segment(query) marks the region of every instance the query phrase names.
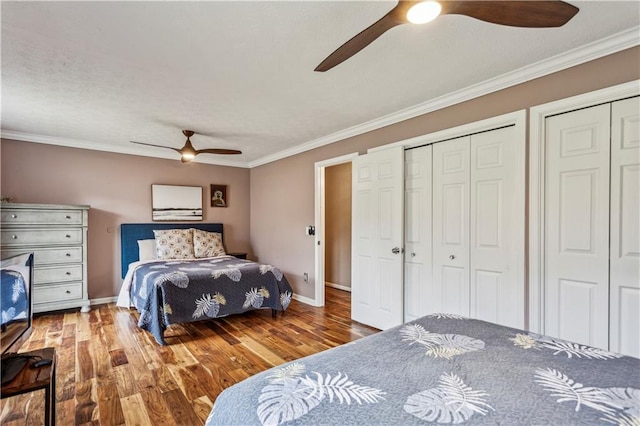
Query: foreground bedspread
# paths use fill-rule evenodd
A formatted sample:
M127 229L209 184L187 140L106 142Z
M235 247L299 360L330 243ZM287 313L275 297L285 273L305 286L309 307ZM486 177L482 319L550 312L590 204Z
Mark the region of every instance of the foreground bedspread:
M158 343L165 345L163 335L168 325L221 317L257 309L270 309L283 312L288 306L292 297L292 289L280 270L272 266L239 259L231 256L225 256L217 258L177 261L156 261L139 265L133 273L130 291L131 301L140 313L139 327L152 333Z
M206 425L302 424L309 425L332 424L336 425L479 424L544 424L563 425L610 424L636 425L640 420L640 360L606 351L484 322L450 315L432 315L342 346L277 367L251 377L223 391L217 398Z

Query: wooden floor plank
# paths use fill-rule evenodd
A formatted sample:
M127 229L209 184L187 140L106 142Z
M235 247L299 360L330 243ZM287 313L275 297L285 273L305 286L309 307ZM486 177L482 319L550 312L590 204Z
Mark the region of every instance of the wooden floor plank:
M59 425L203 425L215 400L223 390L252 375L288 361L312 354L378 332L350 319L350 294L339 290L326 288L327 304L322 308L311 307L294 300L285 314L272 318L269 310L169 327L166 334L167 346L159 346L151 335L137 326L139 315L136 311L119 308L113 304L94 306L89 314L73 310L35 316L31 333L22 337L10 350L20 352L51 346L57 350L56 420ZM0 424L5 425L38 425L44 422L44 391L39 391L2 400L0 407Z

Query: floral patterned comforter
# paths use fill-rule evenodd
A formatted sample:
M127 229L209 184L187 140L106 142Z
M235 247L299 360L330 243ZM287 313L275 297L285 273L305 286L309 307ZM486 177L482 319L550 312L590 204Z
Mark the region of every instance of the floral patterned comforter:
M158 343L164 345L163 333L169 325L225 316L258 309L286 310L292 298L292 288L280 270L272 266L239 259L229 255L215 258L173 261L155 261L142 264L133 271L129 290L131 303L140 312L139 327L152 333Z
M566 425L605 424L640 425L640 360L607 351L454 315L439 314L424 317L410 323L257 374L223 391L217 399L207 421L207 425L240 425L279 424L314 425L327 424L344 425L475 424L543 424Z

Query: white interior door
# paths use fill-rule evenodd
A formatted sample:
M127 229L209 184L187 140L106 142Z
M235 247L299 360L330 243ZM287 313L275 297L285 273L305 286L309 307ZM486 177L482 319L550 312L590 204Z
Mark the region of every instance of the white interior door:
M612 107L611 152L611 220L610 265L610 350L640 358L640 108L639 97L629 99L613 102Z
M545 275L544 334L602 348L608 348L609 248L609 162L610 106L606 104L546 118L546 136L545 219Z
M439 311L433 295L432 266L432 145L426 146L405 151L405 249L404 274L404 321L407 322L428 314Z
M360 156L353 160L352 234L352 319L359 322L381 329L385 329L401 324L403 320L403 256L402 252L403 234L403 181L404 151L401 146Z
M434 303L438 311L448 313L469 316L469 221L470 137L467 136L435 144L433 149L433 261Z
M470 313L471 317L517 328L524 328L524 196L524 151L515 140L515 130L513 126L477 134L471 136L471 149L470 192L471 200L470 223Z

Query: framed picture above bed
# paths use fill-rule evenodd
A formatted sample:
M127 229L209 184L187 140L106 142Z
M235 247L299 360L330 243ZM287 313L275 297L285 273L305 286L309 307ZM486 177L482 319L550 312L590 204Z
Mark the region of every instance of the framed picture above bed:
M210 192L211 198L211 207L228 207L227 190L227 185L216 185L212 184Z
M194 221L203 220L203 188L195 186L183 186L152 184L152 220L157 221Z

